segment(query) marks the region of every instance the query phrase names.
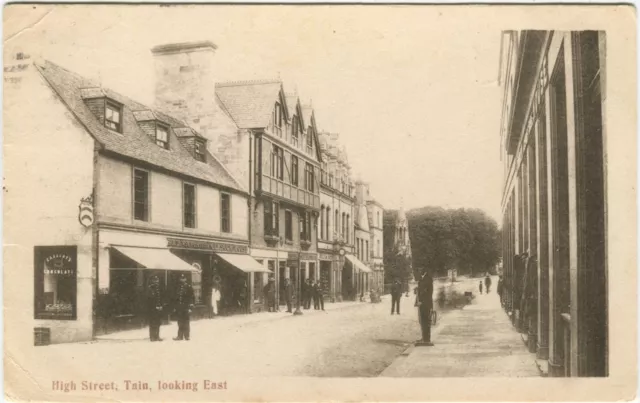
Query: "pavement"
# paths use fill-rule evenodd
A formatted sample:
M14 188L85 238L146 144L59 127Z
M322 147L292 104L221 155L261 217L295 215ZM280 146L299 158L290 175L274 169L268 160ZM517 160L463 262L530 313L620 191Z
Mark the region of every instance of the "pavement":
M468 290L474 292L475 297L470 305L458 310L454 310L443 316L441 321L432 331L432 347L412 346L407 349L386 369L379 376L386 377L538 377L539 373L535 360L526 348L518 332L514 329L505 312L502 310L498 295L493 291L489 294L478 294L477 279L468 279L459 286L462 291Z

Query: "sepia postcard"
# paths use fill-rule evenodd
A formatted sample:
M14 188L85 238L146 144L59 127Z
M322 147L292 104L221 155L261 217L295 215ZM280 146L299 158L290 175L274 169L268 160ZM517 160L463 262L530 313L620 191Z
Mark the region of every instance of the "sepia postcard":
M4 384L7 401L77 402L294 401L629 401L637 396L636 166L637 132L636 11L632 5L254 4L20 4L4 6L3 162Z

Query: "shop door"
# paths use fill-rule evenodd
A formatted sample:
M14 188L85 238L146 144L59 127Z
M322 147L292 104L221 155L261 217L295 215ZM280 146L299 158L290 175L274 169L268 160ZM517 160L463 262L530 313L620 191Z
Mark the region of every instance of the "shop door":
M320 282L324 296L328 298L331 294L332 285L331 282L331 262L321 261L320 264Z
M285 297L284 287L285 285L286 263L285 261L280 261L279 264L278 277L278 281L277 288L279 292L279 304L282 305L286 304Z

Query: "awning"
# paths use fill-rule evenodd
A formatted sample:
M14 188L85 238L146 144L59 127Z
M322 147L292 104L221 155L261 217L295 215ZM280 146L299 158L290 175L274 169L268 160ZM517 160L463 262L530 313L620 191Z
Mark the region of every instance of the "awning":
M347 259L351 262L353 266L363 272L368 273L372 273L372 270L362 262L354 256L352 255L345 255Z
M217 257L218 256L233 266L247 273L252 272L263 272L272 273L249 255L235 254L228 254L216 253Z
M113 248L143 266L147 269L152 269L176 271L186 271L199 272L196 268L173 254L167 249L162 249L115 246ZM115 268L119 270L124 268Z

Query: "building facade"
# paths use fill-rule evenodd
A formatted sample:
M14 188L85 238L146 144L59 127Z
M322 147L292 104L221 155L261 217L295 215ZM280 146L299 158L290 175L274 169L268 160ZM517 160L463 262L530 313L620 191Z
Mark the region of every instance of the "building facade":
M156 64L156 103L159 109L172 113L197 128L208 141L209 150L223 162L250 194L248 213L249 239L251 255L263 265L275 280L278 300L284 304L282 289L285 278L290 278L294 284L308 278L318 281L320 277L317 249L317 228L320 209L320 168L321 158L314 113L304 114L297 96L286 96L281 80L244 81L223 83L216 80L214 65L216 46L208 41L161 45L152 50ZM263 290L268 276L256 273L248 285L252 291L251 312L265 310Z
M384 248L385 284L389 284L396 280L403 282L405 289L408 289L408 284L412 277L412 253L408 220L405 212L402 206L399 210L385 210L383 216L383 229L384 237L383 242Z
M605 111L605 33L593 31L572 32L552 31L509 31L503 33L500 66L500 79L504 92L501 128L502 157L505 168L502 202L503 220L503 271L505 290L502 301L517 328L525 335L531 352L548 362L549 376L608 376L607 209Z
M367 224L369 238L365 241L363 250L365 262L372 272L369 276L369 287L380 293L384 291L384 256L383 247L384 243L383 226L384 209L382 205L372 197L369 184L361 180L356 182L356 197L360 210L366 212ZM357 216L360 217L360 212Z
M329 287L324 286L325 291L329 290L329 296L332 301L341 301L346 298L352 298L352 290L355 286L355 278L352 272L343 270L347 261L346 255L354 255L355 234L354 230L355 204L355 197L350 168L346 152L340 147L338 133L320 132L319 138L322 152L321 197L320 223L318 233L318 249L322 276L329 279Z
M33 282L22 296L33 303L33 327L41 334L46 333L52 343L87 340L98 334L145 325L145 290L150 275L159 275L166 304L170 306L174 287L180 275L186 275L195 292L194 317L207 315L207 299L214 281L219 283L223 297L221 312L233 313L237 306L246 307L249 298L236 283L247 282L253 273L265 271L249 254L249 229L246 217L248 194L219 161L207 151L206 139L183 122L132 100L50 62L34 63L21 53L7 63L19 67L6 89L21 111L11 111L11 119L22 122L15 144L23 149L19 158L39 161L20 176L20 187L39 195L47 203L26 203L10 199L13 211L7 217L22 216L21 231L13 240L26 247L21 252L9 252L8 265L34 266L33 276L20 276L20 282ZM64 163L71 155L75 164Z

